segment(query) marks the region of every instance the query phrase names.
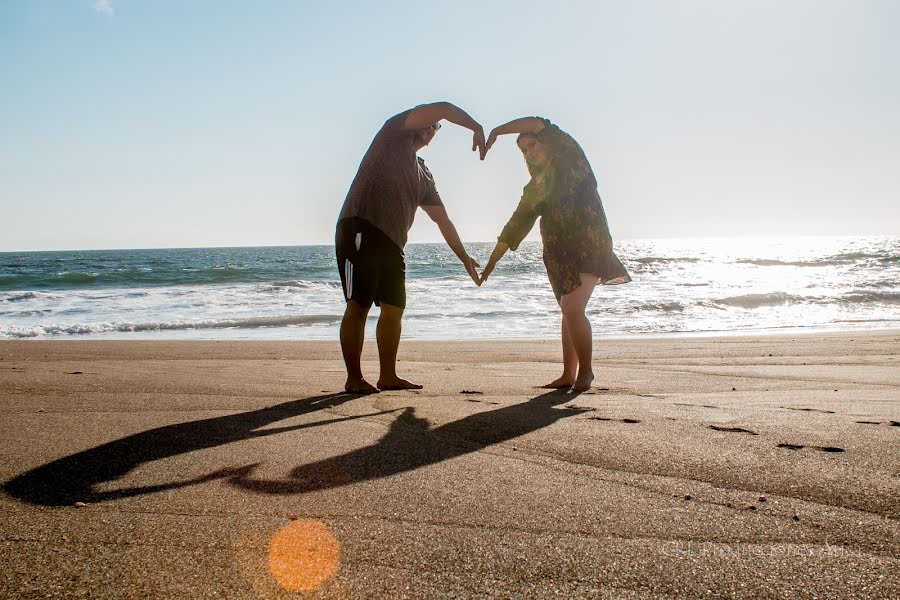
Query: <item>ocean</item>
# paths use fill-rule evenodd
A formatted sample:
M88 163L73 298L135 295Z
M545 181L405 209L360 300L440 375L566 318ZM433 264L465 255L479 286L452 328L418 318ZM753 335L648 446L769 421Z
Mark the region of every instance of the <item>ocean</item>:
M332 246L295 246L173 249L24 252L0 253L0 339L337 339L343 300ZM587 310L595 336L686 335L900 328L900 236L873 237L629 240L616 242L616 251L635 279L626 285L597 287ZM410 244L406 249L408 303L403 332L404 339L557 338L561 319L542 264L540 242L524 242L517 252L509 252L483 287L475 287L445 244ZM470 254L485 263L494 243L467 243ZM370 312L370 337L378 310Z

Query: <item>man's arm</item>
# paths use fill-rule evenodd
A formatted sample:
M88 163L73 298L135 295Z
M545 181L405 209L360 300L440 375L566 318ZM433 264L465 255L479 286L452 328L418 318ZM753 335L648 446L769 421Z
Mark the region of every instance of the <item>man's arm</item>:
M450 219L444 206L433 205L421 206L426 213L438 226L446 242L462 263L475 284L481 286L481 279L476 269L480 264L468 255L460 239L457 231Z
M467 128L473 132L473 143L472 150L479 149L480 159L484 159L486 151L483 127L462 109L448 102L438 102L416 106L410 111L401 129L411 130L422 129L430 126L442 120L446 120L457 125Z

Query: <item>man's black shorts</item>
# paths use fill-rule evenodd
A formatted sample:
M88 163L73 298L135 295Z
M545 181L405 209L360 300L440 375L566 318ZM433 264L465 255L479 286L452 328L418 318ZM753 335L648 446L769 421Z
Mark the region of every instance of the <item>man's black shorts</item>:
M346 301L351 299L367 309L373 302L377 305L384 303L401 308L405 308L406 300L405 277L405 263L402 250L382 231L364 219L356 218L341 219L337 224L335 242L338 267Z

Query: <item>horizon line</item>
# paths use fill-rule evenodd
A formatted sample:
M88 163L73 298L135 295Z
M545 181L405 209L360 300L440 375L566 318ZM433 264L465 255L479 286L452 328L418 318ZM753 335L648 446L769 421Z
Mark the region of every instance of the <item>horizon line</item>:
M210 246L168 246L146 247L110 247L86 248L24 249L0 250L0 254L55 252L133 251L166 250L232 249L241 248L286 248L309 247L333 247L334 243L314 244L301 244L247 244L222 246L218 245ZM900 233L873 233L871 234L841 234L749 235L691 236L668 236L624 237L618 238L613 242L632 241L711 240L735 239L746 240L779 240L805 238L853 238L900 237ZM436 241L430 242L409 242L406 246L421 245L446 245L445 241ZM478 244L495 243L496 240L467 240L462 244ZM526 240L522 243L532 242L539 243L540 239Z

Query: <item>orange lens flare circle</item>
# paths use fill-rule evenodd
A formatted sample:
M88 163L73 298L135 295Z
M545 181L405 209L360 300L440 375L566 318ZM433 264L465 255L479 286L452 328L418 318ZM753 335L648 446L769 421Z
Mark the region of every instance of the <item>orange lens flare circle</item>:
M271 574L282 587L290 591L314 591L323 586L336 571L339 565L340 545L327 526L322 522L306 519L299 519L293 521L276 532L269 542L268 567Z

